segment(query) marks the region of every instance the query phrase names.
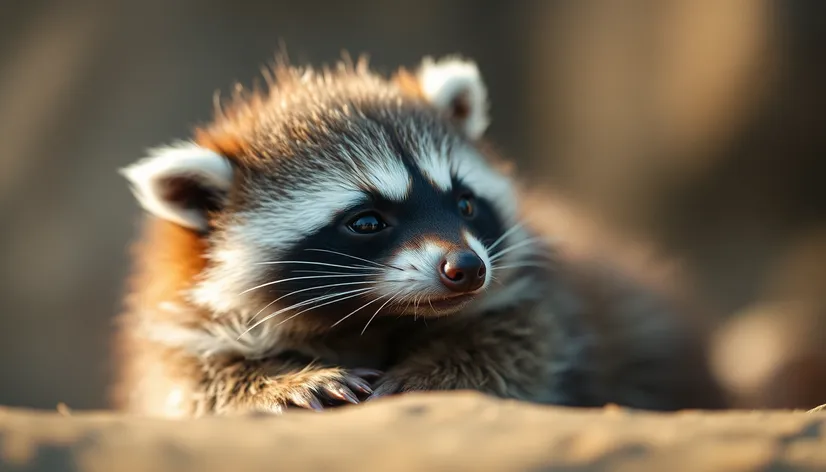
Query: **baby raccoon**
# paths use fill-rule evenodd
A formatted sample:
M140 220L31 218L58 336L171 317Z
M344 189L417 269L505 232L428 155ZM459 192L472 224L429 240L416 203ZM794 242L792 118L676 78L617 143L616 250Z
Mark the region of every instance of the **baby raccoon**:
M401 69L388 79L370 70L363 60L317 71L280 64L274 67L266 90L237 94L231 104L219 106L213 123L194 131L193 139L157 149L122 171L147 214L125 312L119 319L116 400L121 407L137 413L170 416L280 412L289 407L319 409L409 391L472 389L499 397L570 406L598 406L610 403L648 409L715 408L724 405L721 394L707 370L701 344L661 294L593 261L571 255L525 221L527 210L512 176L482 139L489 122L486 88L475 64L455 56L439 60L425 59L415 71Z

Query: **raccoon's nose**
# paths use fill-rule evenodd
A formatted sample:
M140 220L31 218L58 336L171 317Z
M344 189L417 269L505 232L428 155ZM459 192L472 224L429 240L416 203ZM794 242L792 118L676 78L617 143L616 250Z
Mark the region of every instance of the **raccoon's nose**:
M458 251L450 251L442 262L440 268L440 278L443 284L452 291L461 292L470 292L478 289L484 284L486 271L485 264L473 251L465 250Z

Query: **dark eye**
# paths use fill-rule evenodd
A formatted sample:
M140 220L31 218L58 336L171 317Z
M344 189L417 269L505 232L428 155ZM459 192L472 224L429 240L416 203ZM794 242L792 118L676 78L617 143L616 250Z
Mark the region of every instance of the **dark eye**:
M362 214L353 219L347 226L353 231L360 234L366 234L375 233L380 231L387 227L387 225L378 214L370 212Z
M461 214L466 217L470 217L474 215L475 211L475 203L474 199L472 195L467 194L460 197L458 201L458 207Z

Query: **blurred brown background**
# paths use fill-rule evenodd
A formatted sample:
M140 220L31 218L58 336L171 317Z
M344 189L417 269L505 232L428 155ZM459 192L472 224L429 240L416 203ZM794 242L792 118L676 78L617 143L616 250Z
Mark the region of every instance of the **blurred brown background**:
M523 1L269 1L237 0L27 1L3 0L0 18L0 317L0 404L53 408L60 401L76 408L103 407L107 377L108 337L127 269L126 249L136 227L138 209L116 169L142 156L144 149L186 135L191 125L210 118L214 90L228 91L235 80L249 85L284 40L293 60L320 63L338 59L341 50L369 53L375 66L383 70L417 63L421 56L458 52L477 59L493 99L491 137L536 181L581 202L622 229L652 238L678 258L719 317L712 353L716 369L744 407L809 407L826 401L826 87L826 3L818 1L667 1L585 2Z

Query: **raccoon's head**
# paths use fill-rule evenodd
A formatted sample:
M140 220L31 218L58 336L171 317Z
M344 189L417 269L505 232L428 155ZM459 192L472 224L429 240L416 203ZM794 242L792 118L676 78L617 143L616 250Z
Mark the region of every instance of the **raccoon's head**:
M321 320L329 326L382 315L443 315L460 312L471 302L491 306L508 287L509 273L531 242L519 225L515 187L480 141L488 123L486 90L474 63L449 57L438 62L426 58L417 70L384 78L368 70L363 62L320 72L279 66L267 92L238 98L226 109L220 110L214 123L196 133L195 140L160 149L124 170L140 203L153 215L190 229L206 242L207 267L190 286L191 301L216 313L244 313L247 318L269 319L268 323L290 323L295 318Z

